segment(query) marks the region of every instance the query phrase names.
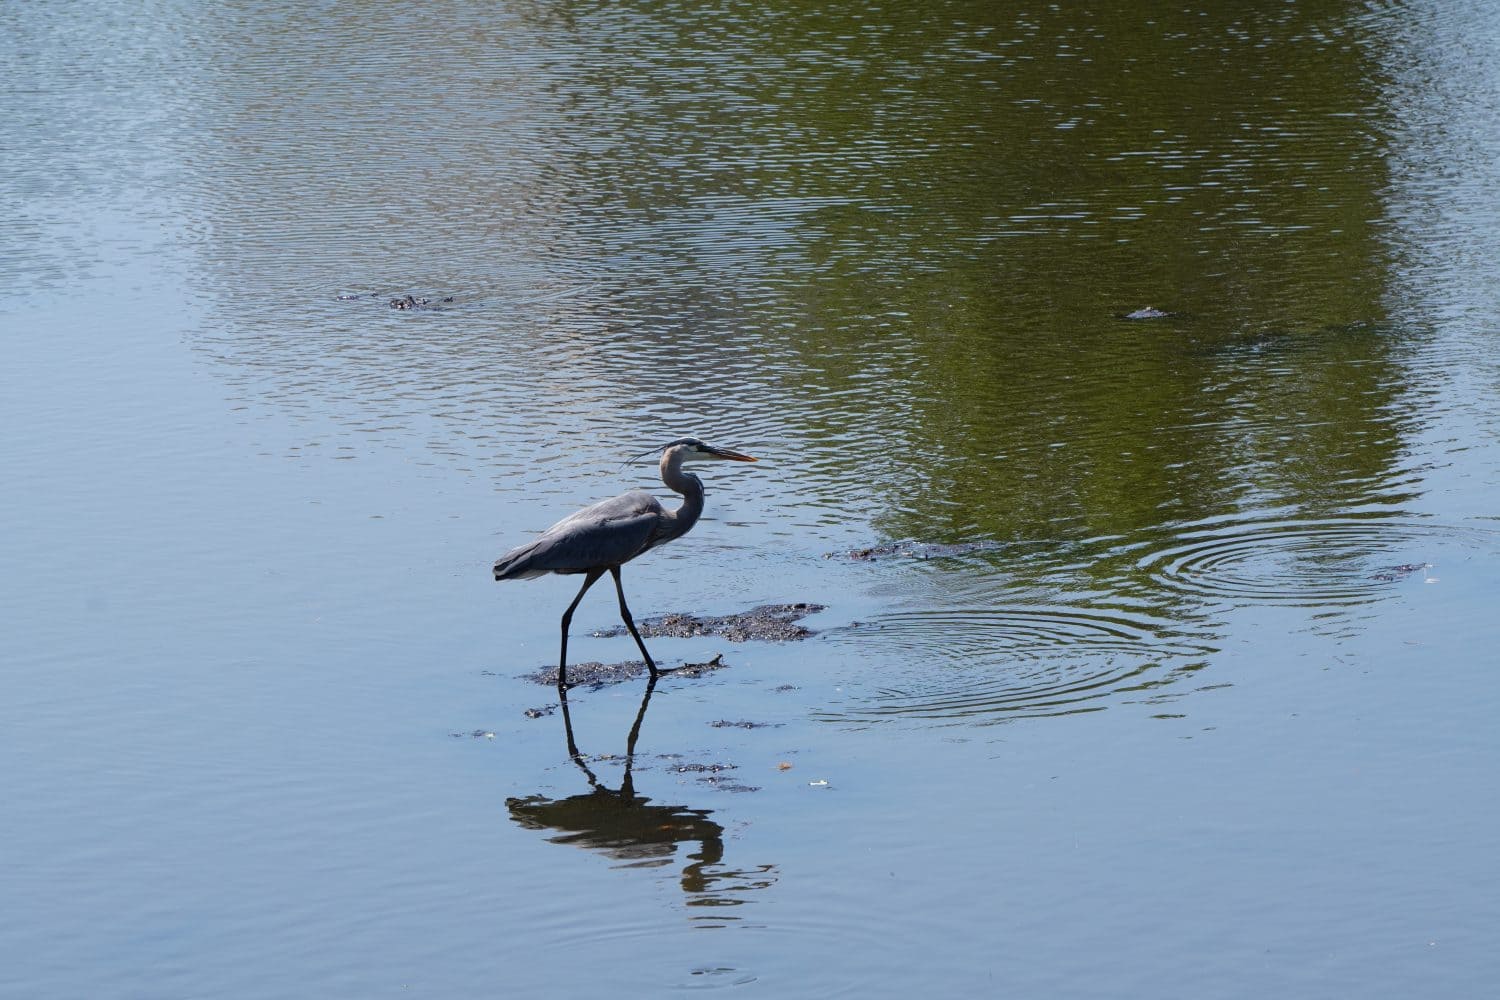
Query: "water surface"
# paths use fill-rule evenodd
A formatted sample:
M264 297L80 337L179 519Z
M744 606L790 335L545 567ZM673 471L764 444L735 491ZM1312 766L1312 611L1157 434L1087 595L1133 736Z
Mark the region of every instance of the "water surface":
M792 4L428 5L401 13L348 4L222 11L169 1L138 8L22 2L0 11L0 155L12 204L3 248L4 616L7 896L19 918L0 933L0 992L29 996L643 995L736 987L778 996L985 992L1056 996L1471 995L1493 980L1493 861L1500 452L1494 21L1485 5L1314 3L1235 12L1153 4L1117 11L946 2L908 9ZM686 432L761 456L756 466L707 466L708 514L690 536L625 571L637 617L807 600L827 605L801 643L653 639L662 660L729 663L707 677L575 691L568 709L583 766L569 758L555 692L522 677L552 661L572 580L494 585L492 558L575 507L654 478L632 455ZM581 660L632 657L606 590L579 609L570 649Z

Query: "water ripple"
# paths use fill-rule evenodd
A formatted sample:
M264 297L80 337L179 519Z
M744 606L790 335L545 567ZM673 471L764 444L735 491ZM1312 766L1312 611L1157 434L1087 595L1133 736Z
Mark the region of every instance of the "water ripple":
M863 642L871 637L909 666L907 676L853 705L823 717L839 721L876 721L898 717L920 719L969 719L978 715L1005 718L1069 714L1102 710L1112 703L1162 700L1180 693L1163 691L1203 667L1216 649L1204 639L1160 622L1115 609L1090 609L1062 606L970 609L935 608L892 613L830 635L834 642Z
M1392 583L1428 569L1454 547L1481 544L1493 550L1500 546L1500 535L1490 531L1384 516L1313 519L1245 519L1182 530L1159 543L1143 543L1126 550L1137 572L1145 574L1157 585L1182 594L1234 603L1326 608L1365 604L1389 593Z

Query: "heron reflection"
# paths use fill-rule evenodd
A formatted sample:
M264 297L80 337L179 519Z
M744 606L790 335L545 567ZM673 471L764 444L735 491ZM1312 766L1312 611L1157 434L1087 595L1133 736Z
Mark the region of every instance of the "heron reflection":
M627 867L663 867L673 864L679 845L684 845L686 859L679 880L690 906L731 906L743 903L742 893L767 886L775 882L774 865L764 865L745 870L726 869L722 864L725 847L723 826L711 818L713 810L658 804L636 792L633 773L636 744L658 678L649 678L639 709L627 737L622 780L617 790L607 787L600 780L576 745L565 688L559 694L569 757L586 778L590 791L554 800L540 794L506 799L512 820L528 829L554 833L548 841L597 851Z

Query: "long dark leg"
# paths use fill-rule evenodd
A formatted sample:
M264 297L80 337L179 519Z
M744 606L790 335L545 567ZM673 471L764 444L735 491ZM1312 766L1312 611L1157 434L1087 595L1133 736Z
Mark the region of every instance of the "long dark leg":
M613 577L617 591L622 619L628 630L636 642L645 660L652 678L657 677L659 671L636 628L626 602L621 581L620 567L611 567L610 571Z
M590 588L603 574L603 570L592 570L587 573L585 580L577 595L564 613L561 620L561 649L559 663L557 684L560 692L566 691L565 673L566 669L566 657L569 627L575 610L585 594Z

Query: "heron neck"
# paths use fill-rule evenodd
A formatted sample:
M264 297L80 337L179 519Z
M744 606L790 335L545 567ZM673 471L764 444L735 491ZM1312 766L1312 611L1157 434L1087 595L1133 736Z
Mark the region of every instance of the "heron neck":
M670 514L671 524L662 540L666 541L684 534L697 522L703 511L705 492L701 481L696 475L682 471L682 464L686 451L672 447L663 455L660 464L660 472L663 483L684 497L683 503Z

